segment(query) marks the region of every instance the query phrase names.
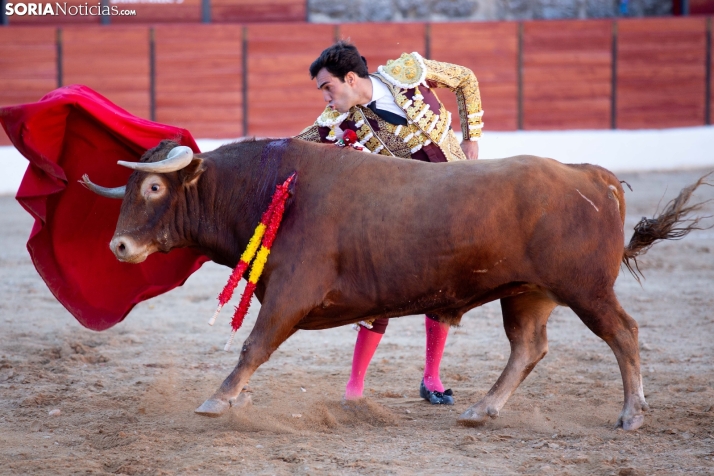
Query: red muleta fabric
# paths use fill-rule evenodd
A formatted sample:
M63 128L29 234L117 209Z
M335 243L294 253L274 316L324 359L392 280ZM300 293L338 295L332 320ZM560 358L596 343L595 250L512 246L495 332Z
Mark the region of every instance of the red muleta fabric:
M153 253L141 264L120 263L107 246L113 236L122 200L101 197L84 188L78 181L86 172L95 183L108 187L117 187L126 184L132 170L116 165L118 160L137 161L146 150L155 146L163 139L173 139L199 153L197 145L187 130L157 123L135 117L88 87L75 85L55 89L36 103L0 108L0 121L14 145L30 162L15 199L36 219L26 246L36 269L54 295L81 324L92 330L101 331L121 322L137 303L168 291L180 285L209 258L191 249L177 249L167 254Z

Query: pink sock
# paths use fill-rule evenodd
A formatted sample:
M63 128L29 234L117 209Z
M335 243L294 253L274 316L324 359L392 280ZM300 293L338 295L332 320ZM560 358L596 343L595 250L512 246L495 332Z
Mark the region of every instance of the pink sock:
M367 369L379 343L383 335L360 326L360 328L354 350L351 374L345 390L345 399L350 400L361 398L363 396L364 382Z
M425 316L426 342L426 353L424 373L424 383L427 390L443 392L444 388L439 375L440 364L449 330L449 325L437 322Z

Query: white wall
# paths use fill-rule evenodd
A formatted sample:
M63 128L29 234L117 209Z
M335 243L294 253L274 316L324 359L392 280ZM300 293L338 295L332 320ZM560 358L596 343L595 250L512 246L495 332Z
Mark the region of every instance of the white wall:
M664 170L711 167L714 171L714 126L676 129L627 131L622 130L592 131L552 131L486 132L480 142L480 158L499 158L522 154L546 156L568 163L590 163L603 166L615 172L624 171ZM0 194L15 194L28 163L12 146L0 147ZM230 140L215 140L207 139L197 141L201 150L211 150Z
M714 126L673 129L652 130L558 131L549 132L531 131L509 132L487 132L481 140L480 158L495 158L526 154L550 157L565 163L588 163L600 165L615 172L653 170L666 170L688 168L714 167Z

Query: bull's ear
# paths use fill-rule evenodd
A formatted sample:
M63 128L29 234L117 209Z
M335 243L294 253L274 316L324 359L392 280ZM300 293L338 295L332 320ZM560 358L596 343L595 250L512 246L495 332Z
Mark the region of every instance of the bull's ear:
M193 158L191 162L185 167L179 171L179 177L182 181L184 185L191 185L195 183L200 178L201 174L205 171L205 167L203 159L197 158Z

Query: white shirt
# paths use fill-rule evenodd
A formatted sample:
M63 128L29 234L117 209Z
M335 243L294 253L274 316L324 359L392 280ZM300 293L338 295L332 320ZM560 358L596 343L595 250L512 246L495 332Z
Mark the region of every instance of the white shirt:
M407 117L405 112L397 105L393 96L387 86L380 80L370 76L370 79L372 83L373 91L370 103L376 100L376 108L379 109L391 112L405 118ZM369 103L362 105L366 107Z
M376 108L392 112L404 118L407 117L405 112L396 104L395 100L387 86L379 80L371 76L369 76L372 83L373 91L371 100L362 106L368 107L366 105L376 100ZM337 140L342 139L344 132L338 125L332 127Z

